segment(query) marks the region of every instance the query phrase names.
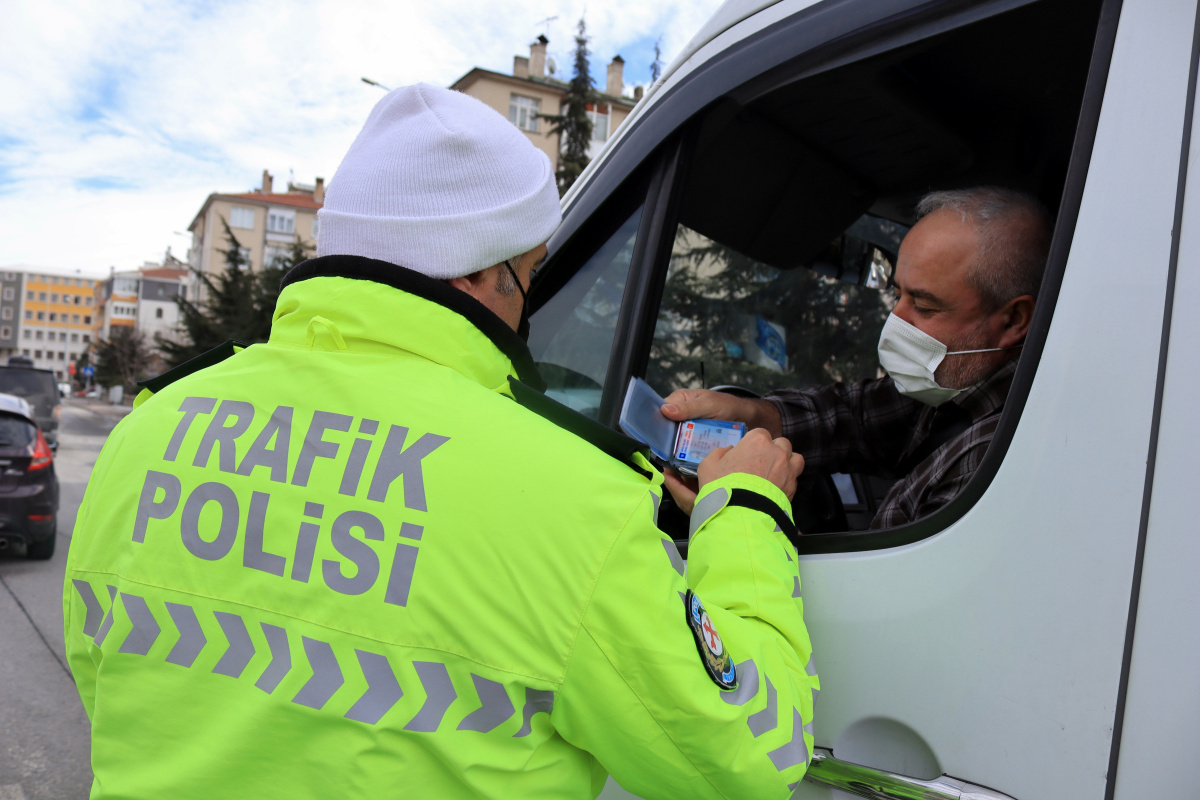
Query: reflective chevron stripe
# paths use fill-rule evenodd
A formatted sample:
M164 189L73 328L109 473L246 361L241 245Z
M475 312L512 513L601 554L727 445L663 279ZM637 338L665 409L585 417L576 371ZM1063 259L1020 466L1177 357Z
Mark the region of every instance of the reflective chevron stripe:
M290 670L292 664L290 648L286 630L281 627L265 623L260 624L268 643L272 660L256 682L255 686L268 694L272 693Z
M104 612L90 584L84 581L75 578L72 582L85 606L86 612L83 630L84 635L94 637L104 616Z
M146 602L142 597L122 592L121 596L124 606L132 624L132 628L117 652L141 655L146 655L160 634L161 629L148 607Z
M344 683L344 677L329 643L301 636L302 643L313 672L312 676L291 701L319 711Z
M405 726L405 730L431 732L436 731L449 707L458 696L450 680L446 666L438 662L412 662L426 695L426 700L418 714Z
M94 641L97 647L101 646L113 624L113 616L116 604L117 587L110 585L106 585L110 596L110 604L107 612L94 638Z
M777 692L768 675L764 677L767 689L767 704L763 709L748 717L747 722L753 736L757 737L767 732L775 729L778 725L778 707Z
M362 672L368 683L368 690L350 709L344 717L374 725L403 697L403 692L386 657L378 654L359 650L355 650Z
M731 692L721 692L720 697L726 703L739 706L743 705L757 695L759 687L759 672L756 664L752 659L736 664L736 673L739 677L738 686Z
M494 729L511 717L516 710L503 685L497 682L472 674L471 677L482 704L480 708L467 716L458 726L458 730L468 730L486 733Z
M804 738L804 723L798 710L793 709L793 732L792 739L785 745L767 754L778 771L783 771L791 767L809 763L809 753Z
M673 569L681 576L685 576L685 564L679 553L678 549L670 539L664 538L660 540Z
M190 606L169 602L165 604L173 622L180 633L180 637L166 658L167 662L176 664L186 667L191 667L196 658L207 643L194 611Z
M213 613L228 641L228 649L214 667L212 672L235 678L239 677L255 653L254 647L241 616L218 611Z
M523 723L521 729L515 734L514 738L524 737L530 734L532 729L531 725L533 714L540 712L550 714L553 709L555 695L553 691L536 689L525 687L525 704L523 708Z

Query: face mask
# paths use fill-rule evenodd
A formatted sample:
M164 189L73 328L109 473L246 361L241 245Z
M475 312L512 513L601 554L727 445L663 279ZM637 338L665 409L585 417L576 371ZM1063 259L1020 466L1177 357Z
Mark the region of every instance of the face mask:
M510 273L515 284L522 297L522 304L519 323L516 331L519 337L524 341L528 341L530 324L527 312L527 300L526 293L508 259L502 262L506 267Z
M878 352L880 363L892 378L899 392L925 404L936 407L958 395L963 390L940 387L934 377L935 371L945 357L951 355L1000 351L1010 348L991 348L976 350L948 351L944 344L892 313L885 322L878 345Z

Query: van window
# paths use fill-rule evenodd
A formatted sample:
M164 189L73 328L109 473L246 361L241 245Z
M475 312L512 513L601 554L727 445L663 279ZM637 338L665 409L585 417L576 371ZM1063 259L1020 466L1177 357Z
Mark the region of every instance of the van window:
M879 333L894 303L890 284L898 243L908 227L866 214L804 265L788 269L773 267L716 242L682 224L677 228L645 378L663 396L676 389L731 386L762 396L773 389L877 377L881 373L876 352Z
M594 419L598 417L602 389L606 378L617 322L642 211L639 206L592 254L583 265L551 299L536 312L529 344L540 373L548 384L547 395Z

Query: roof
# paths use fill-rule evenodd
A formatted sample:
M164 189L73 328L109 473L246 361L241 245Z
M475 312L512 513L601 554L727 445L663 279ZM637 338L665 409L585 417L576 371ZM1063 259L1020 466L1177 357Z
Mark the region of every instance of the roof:
M185 277L189 274L189 269L159 268L143 269L140 271L143 276L150 278L177 279Z
M285 206L316 211L322 208L323 203L314 201L310 193L264 193L260 191L234 194L214 193L209 195L187 229L192 230L214 200L234 200L244 202L249 202L265 206Z
M475 83L475 79L485 76L500 79L510 83L525 86L530 85L549 90L565 95L568 88L568 83L551 78L519 77L486 69L479 67L475 67L451 84L450 88L455 89L465 84ZM596 91L597 97L606 102L615 103L632 109L637 101L631 98L619 97Z
M323 204L313 200L311 194L305 193L272 193L253 192L242 194L215 194L210 196L216 198L232 198L242 200L259 202L268 205L283 205L316 210L321 208Z
M62 277L78 278L92 280L103 280L108 276L94 271L55 266L35 265L21 263L0 266L0 272L20 272L28 274L41 274Z

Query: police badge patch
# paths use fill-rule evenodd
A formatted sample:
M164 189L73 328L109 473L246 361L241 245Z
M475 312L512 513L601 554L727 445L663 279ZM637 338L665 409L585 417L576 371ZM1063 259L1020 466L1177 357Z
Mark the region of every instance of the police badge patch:
M702 661L711 678L722 690L733 690L738 686L734 663L712 621L699 600L689 589L685 596L685 602L688 624L692 631Z

